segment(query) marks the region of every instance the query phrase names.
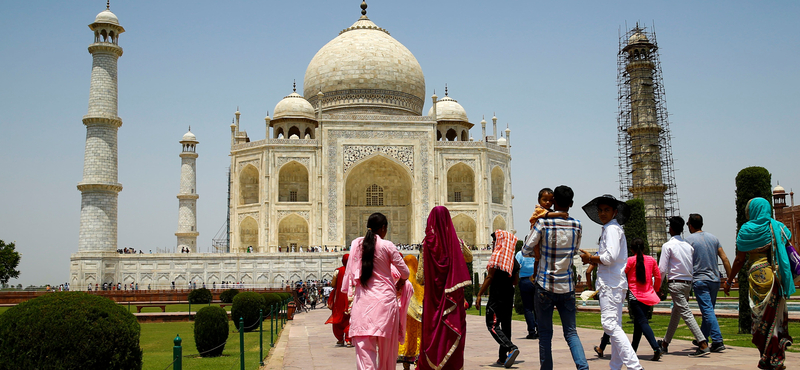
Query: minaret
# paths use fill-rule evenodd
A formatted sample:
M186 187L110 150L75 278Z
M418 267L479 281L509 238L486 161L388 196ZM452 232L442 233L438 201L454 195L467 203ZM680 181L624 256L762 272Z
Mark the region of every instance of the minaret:
M198 156L196 152L196 145L199 143L190 129L182 138L180 142L182 146L182 151L180 155L181 161L181 172L180 191L177 197L179 201L179 211L178 230L175 234L177 237L177 250L179 253L183 247L187 248L192 252L197 252L197 247L196 243L198 234L196 223L196 204L199 196L196 192L196 160Z
M655 254L668 239L667 230L667 217L679 214L674 179L668 122L655 35L647 32L638 25L620 39L619 65L620 105L619 120L620 172L622 199L638 198L644 201L648 243Z
M82 196L79 241L79 252L99 251L104 252L117 252L117 207L118 193L122 190L122 186L118 181L118 158L117 139L118 129L122 124L122 120L118 117L117 68L117 61L124 51L118 44L119 35L125 31L120 25L117 17L109 10L107 5L107 9L98 14L94 22L88 26L94 32L94 42L87 48L93 58L88 112L82 120L87 130L84 163L83 178L77 187Z

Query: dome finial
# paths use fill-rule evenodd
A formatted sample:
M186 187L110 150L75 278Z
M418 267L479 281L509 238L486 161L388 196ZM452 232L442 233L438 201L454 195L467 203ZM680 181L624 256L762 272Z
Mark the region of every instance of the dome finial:
M296 81L297 80L293 79L293 92L296 92Z
M110 10L110 0L107 0L107 10Z
M445 96L449 96L448 93L448 87L446 82L445 87Z
M362 16L366 16L367 13L366 8L367 10L367 5L365 0L364 0L360 6L362 10L361 11Z
M191 132L191 127L189 124L188 131Z

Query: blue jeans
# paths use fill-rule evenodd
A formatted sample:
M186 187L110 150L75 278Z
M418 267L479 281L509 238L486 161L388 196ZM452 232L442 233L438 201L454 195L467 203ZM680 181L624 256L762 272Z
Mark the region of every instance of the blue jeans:
M693 288L697 302L702 315L702 322L700 328L704 338L709 338L714 342L722 343L723 340L717 319L714 310L717 296L720 286L720 282L702 281L694 281Z
M534 309L534 298L536 286L528 277L520 277L519 287L520 289L521 297L524 308L524 315L527 326L528 335L533 335L537 333L537 324Z
M631 344L634 352L638 350L639 342L643 334L653 350L659 349L659 346L647 318L646 312L649 306L636 300L630 300L628 307L634 318L634 326L633 339Z
M535 309L540 337L539 344L540 370L553 370L552 348L553 326L552 319L554 306L559 311L564 336L569 346L574 361L578 370L589 370L588 365L581 342L576 329L576 307L574 291L561 294L551 293L540 286L536 286L535 303Z

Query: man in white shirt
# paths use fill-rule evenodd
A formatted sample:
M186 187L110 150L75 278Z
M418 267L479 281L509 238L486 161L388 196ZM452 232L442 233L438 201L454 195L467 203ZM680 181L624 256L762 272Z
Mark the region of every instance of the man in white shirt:
M693 258L694 248L681 237L686 222L679 216L669 217L669 231L672 238L663 245L659 265L659 269L663 279L668 279L668 287L673 303L669 325L663 340L659 341L663 352L668 354L668 346L672 339L681 318L682 318L696 339L699 348L693 353L688 356L697 357L707 356L710 352L707 340L703 335L689 307L687 299L692 286L693 270Z
M592 220L603 226L597 255L592 255L582 250L581 259L584 264L597 264L597 277L596 284L600 301L601 321L604 332L609 335L612 348L611 359L609 363L610 369L617 370L623 365L630 369L638 370L642 368L627 336L622 328L622 311L628 286L625 271L627 260L627 244L623 229L620 225L625 223L631 213L626 203L617 200L612 196L607 194L596 198L585 205L583 209Z

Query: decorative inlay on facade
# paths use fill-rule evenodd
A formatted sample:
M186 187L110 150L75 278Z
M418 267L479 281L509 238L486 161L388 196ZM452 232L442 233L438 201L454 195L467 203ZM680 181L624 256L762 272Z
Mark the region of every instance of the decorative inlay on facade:
M301 164L302 164L308 168L310 165L310 158L308 157L277 157L276 160L276 164L278 168L282 167L283 165L292 161L295 161Z
M378 122L436 122L427 116L405 116L391 115L369 114L323 114L323 120L335 123L350 123L354 121L367 121L371 123Z
M231 151L235 151L244 149L253 148L266 145L280 145L303 146L319 146L320 142L316 139L264 139L262 140L252 141L248 143L241 143L233 145Z
M478 147L487 147L488 143L481 141L446 141L438 141L435 143L435 147L471 147L469 148Z
M507 215L507 213L502 211L498 211L494 210L496 211L492 211L492 219L496 218L498 215L502 217L503 217L504 220L508 220Z
M466 216L470 217L474 220L477 220L477 211L472 211L466 210L468 211L451 211L451 217L453 218L457 216L458 215L462 214Z
M329 91L325 93L322 99L323 110L332 108L334 109L349 103L374 104L380 105L385 104L391 108L408 110L411 114L421 112L424 105L424 100L414 95L399 91L386 90L380 89L347 89L345 90ZM307 99L310 104L314 107L318 106L318 97L314 95Z
M445 169L448 169L454 165L458 163L463 163L470 167L474 172L476 169L476 160L474 159L446 159L445 162Z
M504 163L494 160L490 160L490 170L494 168L495 167L500 167L505 173L506 171L506 167Z
M238 221L240 224L242 220L246 217L251 217L258 222L259 220L258 216L258 212L250 212L246 213L242 213L238 214Z
M287 216L291 214L296 214L302 217L307 221L309 221L309 211L301 211L285 210L281 210L277 212L278 217L278 220L280 220Z
M423 211L429 209L428 194L429 170L428 149L429 133L422 131L371 131L349 130L330 130L327 134L330 140L327 153L328 159L327 169L328 173L328 240L335 240L337 236L337 216L338 212L337 179L337 152L339 139L412 139L418 141L420 157L418 161L422 175L420 181L422 193L421 195ZM427 212L421 212L421 224L425 224L427 217Z
M345 173L355 164L362 159L376 153L381 153L395 159L399 162L405 164L413 173L414 167L414 159L413 146L410 145L396 146L362 145L345 145L343 149L343 160L344 158L343 170Z
M255 168L260 170L260 159L253 159L249 160L241 161L237 164L237 172L240 172L243 168L249 164L250 164L256 167Z

